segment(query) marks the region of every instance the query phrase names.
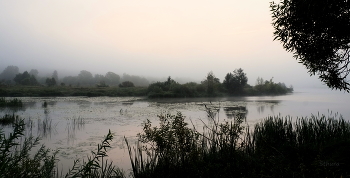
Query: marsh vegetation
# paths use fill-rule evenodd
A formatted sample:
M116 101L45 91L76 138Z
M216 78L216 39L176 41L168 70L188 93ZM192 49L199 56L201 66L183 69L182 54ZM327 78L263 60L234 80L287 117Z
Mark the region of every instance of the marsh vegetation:
M142 132L138 133L136 143L129 143L127 138L124 138L128 148L132 170L130 174L111 162L107 154L113 141L113 135L110 130L99 145L97 143L97 151L92 151L89 157L76 159L68 173L64 174L58 170L57 165L59 161L56 155L61 150L50 150L43 145L38 149L34 149L39 143L40 139L29 136L19 140L26 128L23 120L17 119L13 124L12 133L6 134L1 130L0 138L1 160L0 170L1 177L13 176L20 177L126 177L230 177L291 177L349 177L350 154L347 152L350 147L350 123L346 121L340 116L336 114L328 116L322 115L294 119L290 117L274 116L266 118L251 128L245 122L246 118L238 112L231 120L220 120L217 106L205 105L206 110L209 120L200 120L204 123L202 128L196 128L196 126L185 121L185 116L179 112L175 115L169 114L162 114L158 115L159 123L153 123L148 120L144 121ZM81 123L78 118L71 123ZM33 149L37 151L33 154Z
M45 149L52 150L46 156L55 156L54 167L49 177L80 176L90 177L105 175L117 175L123 177L169 177L173 176L196 177L210 177L219 175L223 177L229 177L234 174L240 177L292 176L297 177L331 177L348 176L349 154L345 152L349 147L349 123L336 113L322 114L309 117L297 117L313 110L302 105L306 101L313 101L310 106L317 105L317 109L326 110L330 106L318 104L320 98L315 97L307 98L308 94L297 93L289 96L234 98L222 98L217 101L209 102L203 98L191 99L159 99L151 101L138 98L97 97L19 98L24 103L19 116L12 113L14 108L10 107L1 112L17 118L2 126L2 142L7 142L9 134L14 132L13 128L22 118L25 125L22 137L16 140L17 148L13 147L9 150L21 149L25 138L40 137L40 142L29 151L28 159L32 159L40 148L40 143L45 145ZM110 129L112 137L102 137ZM99 150L104 152L103 159L97 154ZM282 116L291 112L296 115L288 117ZM93 161L99 161L99 167L92 165ZM340 112L347 114L347 107ZM44 162L34 165L43 167ZM274 112L283 112L276 117ZM118 157L125 153L125 159ZM349 100L341 96L345 103ZM300 112L300 108L304 108L305 112ZM301 102L294 102L298 97ZM335 101L324 98L328 102ZM13 156L14 152L10 152L9 156ZM295 108L295 113L290 109ZM290 98L293 102L287 102ZM285 113L283 108L288 109Z

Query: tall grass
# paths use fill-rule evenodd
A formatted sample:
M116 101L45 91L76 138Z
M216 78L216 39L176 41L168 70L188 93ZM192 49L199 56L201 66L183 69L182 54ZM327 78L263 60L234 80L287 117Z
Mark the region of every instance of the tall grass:
M21 100L17 98L12 99L8 100L3 97L0 97L0 107L22 107L23 105L22 100Z
M13 124L16 120L17 118L18 120L18 116L13 115L15 114L9 115L11 114L5 114L4 116L0 118L0 125L6 125Z
M37 151L33 152L34 147L38 146L40 141L39 137L35 138L31 136L24 136L25 129L26 125L23 119L16 119L13 125L13 132L6 135L0 127L0 178L15 177L24 177L22 178L33 177L47 178L56 177L112 177L116 178L121 177L125 177L124 172L107 160L107 149L110 148L110 143L113 137L110 131L102 142L98 147L97 152L92 151L92 156L88 157L87 161L74 160L74 165L65 176L61 174L57 167L57 162L59 161L56 156L58 152L48 149L43 145L36 149Z
M97 152L92 151L92 155L88 158L86 162L83 159L82 164L79 165L79 160L75 160L73 166L66 175L65 177L89 177L93 178L98 177L108 177L121 178L125 177L123 171L121 170L117 167L112 164L112 163L105 159L108 155L107 154L107 149L110 148L110 142L112 141L113 137L109 129L109 131L105 138L98 146Z
M270 117L255 126L254 132L252 135L252 143L254 151L254 156L259 166L257 166L263 174L261 176L273 175L274 176L283 176L294 175L294 177L318 177L350 176L348 169L350 165L350 154L348 150L350 149L350 124L341 117L333 116L328 117L321 115L315 116L313 115L309 118L298 118L294 123L290 117L283 118L279 117Z
M0 177L52 177L54 174L54 169L56 161L56 156L57 152L55 150L52 154L50 149L46 149L43 144L38 150L32 157L30 154L31 149L39 144L39 138L28 137L24 139L23 143L19 143L17 139L22 138L25 127L24 121L21 120L13 125L13 132L6 136L0 128Z
M256 124L253 129L244 126L246 116L238 114L228 121L220 121L217 107L206 107L209 120L203 121L203 127L200 132L196 127L185 122L185 117L179 111L176 115L164 114L158 116L160 123L154 127L148 119L143 125L143 130L138 136L138 143L132 147L125 138L128 149L132 168L132 177L257 177L350 177L350 123L337 114L328 116L322 115L314 115L310 117L292 119L291 117L271 116ZM38 138L28 137L21 143L17 142L23 135L25 127L24 121L17 119L13 125L13 132L6 136L0 128L0 177L125 177L124 172L107 160L107 152L113 137L110 130L102 141L86 160L75 160L74 165L66 175L59 175L56 165L57 161L56 155L57 151L52 151L41 146L33 156L29 154L31 149L40 143ZM74 125L80 125L84 120L78 119L72 121Z
M239 115L231 122L221 122L215 118L215 113L208 108L208 118L212 120L208 124L204 123L203 133L198 133L193 125L191 129L184 121L185 117L180 113L176 115L162 115L158 116L160 120L159 127L151 127L151 123L148 121L144 123L143 133L139 134L139 142L137 146L132 148L126 140L133 170L134 177L226 177L231 177L231 175L239 175L243 170L247 168L240 151L242 141L241 135L245 131L241 124L244 119Z
M215 110L207 108L209 122L203 122L203 131L198 132L194 126L190 126L184 122L184 117L180 112L176 115L159 115L160 125L154 127L150 121L146 121L143 126L143 132L138 135L140 141L133 147L126 141L128 148L134 177L251 177L340 177L350 176L350 152L350 124L341 117L336 115L327 117L323 115L313 116L309 118L298 118L294 120L290 117L284 117L279 116L269 117L254 126L253 130L243 126L245 118L241 115L236 115L232 121L220 121Z

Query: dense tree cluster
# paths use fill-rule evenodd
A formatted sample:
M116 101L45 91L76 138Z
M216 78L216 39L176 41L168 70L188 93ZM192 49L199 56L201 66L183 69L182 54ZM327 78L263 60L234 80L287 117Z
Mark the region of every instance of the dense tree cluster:
M34 76L35 75L30 75L26 70L25 72L17 74L13 80L17 83L15 84L24 85L37 85L39 84Z
M45 84L46 82L47 86L55 86L56 84L56 80L53 76L52 78L47 78Z
M19 73L19 68L16 66L9 66L4 69L4 70L0 75L0 80L3 82L1 83L11 84L16 75Z
M225 75L225 81L224 79L223 84L226 89L229 93L236 94L242 94L243 92L244 87L247 85L248 79L246 75L243 71L244 70L240 68L233 71L233 75L232 73L227 73L226 77Z
M152 98L153 97L193 97L212 96L235 95L264 95L285 94L293 91L292 86L288 87L283 83L275 83L271 80L269 81L265 81L261 78L258 78L259 83L256 84L256 86L251 86L247 83L248 79L242 68L240 68L233 71L233 73L227 73L227 74L222 84L212 71L208 73L204 80L200 82L200 84L193 82L186 83L182 85L175 81L169 77L166 81L162 82L157 82L149 85L148 90L148 96Z

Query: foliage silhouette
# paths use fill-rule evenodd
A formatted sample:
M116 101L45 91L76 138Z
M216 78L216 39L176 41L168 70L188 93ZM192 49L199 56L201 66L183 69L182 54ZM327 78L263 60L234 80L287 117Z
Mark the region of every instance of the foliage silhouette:
M319 75L319 77L329 88L344 90L350 92L350 85L347 79L350 70L348 65L350 61L350 12L350 3L347 1L335 1L321 0L317 1L313 0L308 1L302 0L281 0L279 3L271 2L270 6L272 13L275 40L279 40L287 51L293 53L295 58L307 68L310 75Z

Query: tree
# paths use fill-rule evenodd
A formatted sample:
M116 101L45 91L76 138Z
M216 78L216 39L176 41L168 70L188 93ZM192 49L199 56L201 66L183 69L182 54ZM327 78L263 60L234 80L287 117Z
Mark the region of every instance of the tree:
M225 77L224 82L223 80L223 85L230 93L234 93L241 94L243 91L244 86L246 86L248 79L246 75L243 71L244 70L240 68L234 70L233 73L228 73Z
M347 78L350 71L349 67L350 57L350 4L348 0L329 1L327 0L281 0L280 3L271 2L270 6L272 13L275 40L279 40L287 51L293 53L295 58L307 68L310 75L319 75L319 77L329 88L344 90L350 92L350 85Z
M47 78L45 83L49 86L49 87L57 85L56 84L56 80L53 76L52 78Z
M58 73L55 69L52 75L52 79L53 77L57 83L59 81L58 78Z
M120 82L120 77L119 75L112 72L107 72L105 75L106 80L108 84L113 85L118 85Z
M200 83L206 88L206 92L210 95L214 94L217 89L220 85L220 80L217 78L215 76L211 70L207 75L206 79Z
M104 75L99 74L95 74L94 77L94 82L98 85L102 83L100 82L104 82L106 85L106 79Z
M29 74L35 76L33 77L37 78L38 74L39 73L37 69L31 69L29 73Z
M88 72L90 71L82 70L78 75L78 79L81 84L84 85L90 85L94 84L93 76L92 73Z
M15 76L19 73L19 68L16 66L7 66L4 70L0 75L0 79L9 80L13 80Z
M124 73L122 79L122 81L130 81L136 85L134 86L147 86L149 85L149 81L146 78L138 76L133 75L129 75Z
M38 83L35 77L33 76L35 75L30 75L26 70L25 72L17 74L13 80L18 84L23 85L38 85Z

